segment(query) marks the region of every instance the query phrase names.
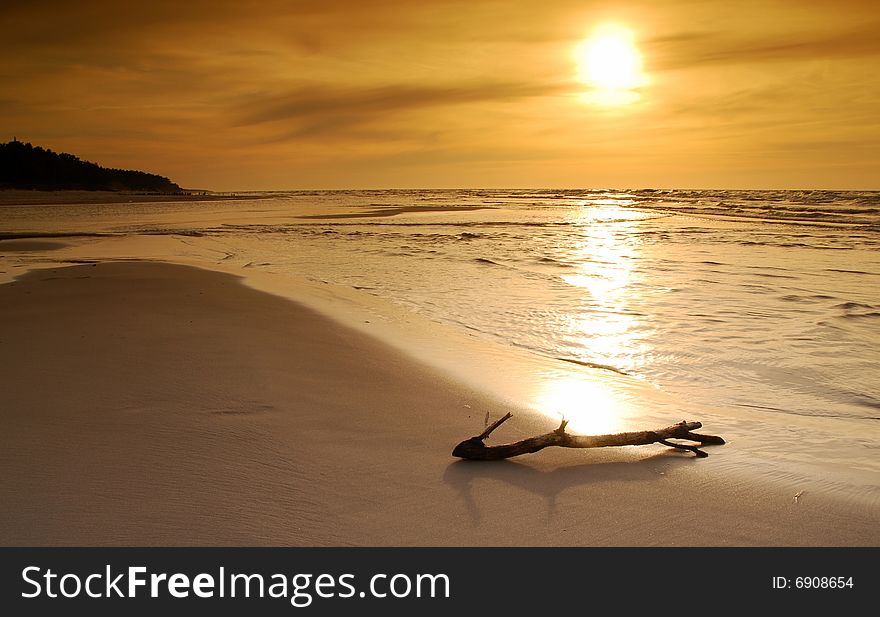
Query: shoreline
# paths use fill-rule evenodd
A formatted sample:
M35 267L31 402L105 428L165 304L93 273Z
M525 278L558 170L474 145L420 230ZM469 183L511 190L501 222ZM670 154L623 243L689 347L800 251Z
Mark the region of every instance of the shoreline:
M187 226L163 233L138 233L106 226L102 219L75 220L63 229L94 230L108 235L37 239L1 240L0 247L0 282L9 281L25 271L75 264L142 261L177 263L240 277L245 286L304 305L346 326L382 342L465 385L519 411L516 420L521 437L552 431L564 414L573 433L596 434L643 430L666 426L685 419L703 421L705 430L725 437L734 447L717 449L712 464L737 482L760 482L791 497L800 492L827 496L856 507L880 507L880 493L877 489L878 465L869 456L871 425L862 420L839 420L831 427L821 418L778 414L758 409L743 410L700 404L635 378L581 367L510 346L411 311L381 295L340 284L331 277L310 275L309 269L276 262L278 247L263 252L252 243L231 241L238 236L190 234ZM226 207L216 215L211 211L211 220L229 220Z
M463 463L450 457L451 446L481 430L484 414L499 418L510 406L353 329L288 299L253 289L240 277L186 265L134 260L35 269L0 287L0 357L6 370L7 431L0 439L4 473L0 488L5 507L0 519L0 544L307 545L600 545L623 546L684 545L878 545L877 508L809 490L797 501L787 489L732 474L719 448L702 461L657 445L577 452L554 449L500 463ZM525 409L514 410L516 426L506 427L498 441L527 437L536 418Z
M218 192L184 189L183 193L160 193L120 191L58 190L59 191L19 189L0 189L0 207L68 205L90 205L136 203L245 200L260 199L260 194L247 194L231 192Z

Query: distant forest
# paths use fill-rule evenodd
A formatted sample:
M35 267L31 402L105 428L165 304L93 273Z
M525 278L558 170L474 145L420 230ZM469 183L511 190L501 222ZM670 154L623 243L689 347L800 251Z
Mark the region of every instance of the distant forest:
M0 145L0 188L48 190L91 190L181 193L182 189L166 177L140 171L105 168L67 153L60 153L14 140Z

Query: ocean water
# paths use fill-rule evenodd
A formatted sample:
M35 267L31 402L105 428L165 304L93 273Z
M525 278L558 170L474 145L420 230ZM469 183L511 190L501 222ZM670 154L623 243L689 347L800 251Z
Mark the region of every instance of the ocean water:
M709 406L760 408L773 413L880 420L880 193L678 191L471 191L405 191L298 194L276 198L289 206L290 220L200 228L200 233L257 236L260 248L253 263L280 265L315 278L387 298L415 312L540 355L625 374Z
M832 436L838 426L862 436L855 459L876 459L880 422L880 192L814 191L581 190L390 190L259 193L237 201L9 207L0 210L0 237L91 233L96 241L130 235L172 235L215 251L218 261L281 272L356 289L462 331L584 372L622 375L728 417L751 413L775 422L812 417Z

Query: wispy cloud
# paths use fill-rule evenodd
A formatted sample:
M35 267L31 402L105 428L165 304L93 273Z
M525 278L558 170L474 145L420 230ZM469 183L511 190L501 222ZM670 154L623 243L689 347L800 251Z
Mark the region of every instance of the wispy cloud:
M253 95L244 98L237 104L234 125L241 126L272 124L276 129L275 140L320 137L328 135L375 129L387 120L399 120L401 116L411 112L453 106L462 106L491 102L514 102L523 98L545 96L559 89L541 83L482 82L467 84L437 85L400 84L371 88L313 86L295 89L281 94Z
M854 58L880 55L880 37L876 36L880 28L880 20L839 31L829 32L816 31L796 33L786 32L776 32L758 38L744 34L719 31L695 32L685 32L657 37L646 41L644 46L653 54L655 67L660 69L681 68L709 65L732 64Z

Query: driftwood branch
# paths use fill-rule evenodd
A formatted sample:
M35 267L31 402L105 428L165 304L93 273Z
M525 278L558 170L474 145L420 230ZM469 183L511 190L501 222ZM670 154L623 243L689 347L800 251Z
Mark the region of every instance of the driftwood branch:
M657 430L587 436L566 434L567 420L563 419L559 427L551 432L512 443L487 447L483 442L493 431L510 418L512 414L508 413L489 426L480 434L463 441L456 446L451 454L456 457L473 460L499 460L534 452L553 446L572 448L591 448L615 446L640 445L659 443L674 448L693 452L698 457L708 456L700 447L707 445L718 445L726 443L721 437L694 433L693 431L702 427L700 422L683 422ZM698 445L669 441L672 439L687 440Z

